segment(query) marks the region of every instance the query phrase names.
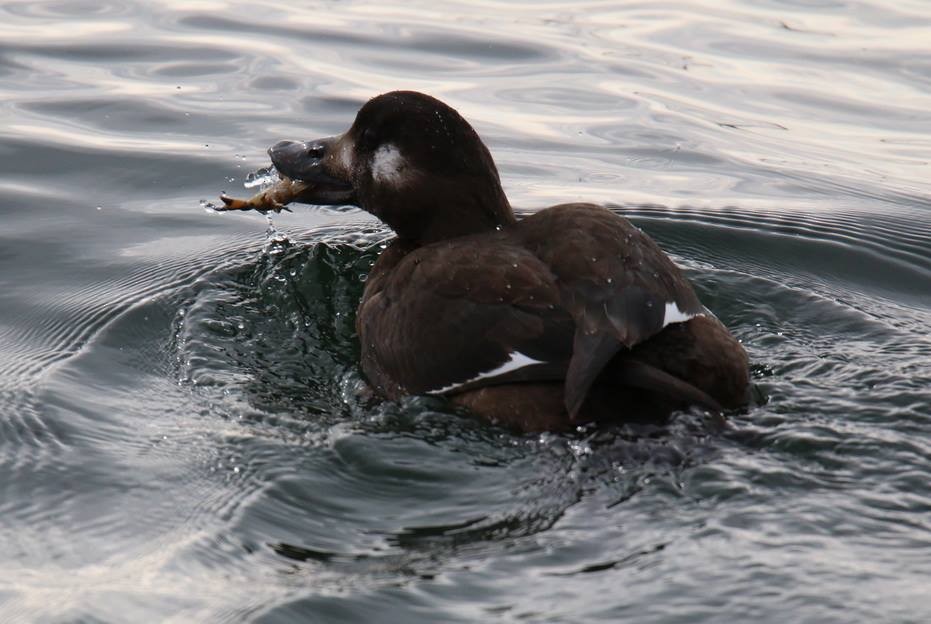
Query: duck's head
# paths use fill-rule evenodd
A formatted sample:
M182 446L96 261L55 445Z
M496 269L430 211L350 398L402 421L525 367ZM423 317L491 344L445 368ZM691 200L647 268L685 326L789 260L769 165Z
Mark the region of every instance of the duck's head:
M275 168L287 177L312 183L314 191L302 195L301 201L325 205L348 204L358 205L390 226L402 239L421 244L461 235L493 230L513 222L514 218L501 186L493 159L473 128L452 108L437 99L418 92L395 91L372 98L360 109L352 126L342 135L309 141L281 141L268 150Z

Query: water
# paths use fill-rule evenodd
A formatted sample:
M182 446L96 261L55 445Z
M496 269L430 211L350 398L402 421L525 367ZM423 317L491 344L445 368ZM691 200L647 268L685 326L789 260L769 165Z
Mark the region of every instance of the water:
M531 2L404 3L396 8L358 3L86 2L4 2L0 8L0 463L0 619L4 622L508 622L683 621L924 622L931 618L931 337L931 88L931 5L922 1ZM265 148L280 139L326 136L344 130L365 98L396 87L424 90L455 105L486 138L513 204L527 210L572 199L609 202L657 239L692 276L702 298L748 347L761 404L733 417L723 432L685 413L664 429L628 428L524 437L452 413L437 399L379 405L364 395L352 318L364 277L389 234L363 213L301 208L268 224L260 214L208 214L198 200L241 191L246 173L267 165Z
M276 169L271 165L259 169L246 175L243 187L247 189L257 188L255 187L265 188L275 183L279 178Z

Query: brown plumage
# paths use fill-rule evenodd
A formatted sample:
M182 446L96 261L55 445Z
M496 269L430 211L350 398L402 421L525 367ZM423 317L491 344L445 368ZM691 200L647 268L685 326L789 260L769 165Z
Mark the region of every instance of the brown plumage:
M501 187L491 156L469 124L444 103L416 92L394 92L372 99L361 109L353 126L344 135L307 143L281 142L269 151L276 166L287 177L312 183L321 203L354 203L385 221L399 236L378 259L368 278L357 320L364 372L376 390L388 398L427 393L441 394L485 417L524 430L553 430L592 420L618 420L660 416L691 404L717 411L746 403L749 380L746 352L717 319L702 306L686 278L652 240L624 218L592 204L564 204L516 220ZM315 201L312 192L301 201Z

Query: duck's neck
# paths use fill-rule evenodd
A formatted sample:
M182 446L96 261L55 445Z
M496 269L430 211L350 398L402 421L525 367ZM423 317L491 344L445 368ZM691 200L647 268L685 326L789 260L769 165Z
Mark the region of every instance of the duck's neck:
M498 182L470 185L458 180L454 183L433 179L429 191L409 193L393 202L387 202L370 211L392 228L399 238L408 245L419 246L458 237L503 229L517 222L503 190Z

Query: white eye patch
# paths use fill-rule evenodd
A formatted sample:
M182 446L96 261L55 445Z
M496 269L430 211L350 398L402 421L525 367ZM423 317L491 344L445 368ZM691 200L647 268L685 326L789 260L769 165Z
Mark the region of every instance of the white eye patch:
M347 176L352 169L353 162L352 153L352 143L349 141L344 139L339 141L339 147L337 155L337 159Z
M403 183L407 166L406 161L397 147L392 144L387 144L378 148L374 153L371 168L373 178L376 182L389 184L393 186L399 186Z

